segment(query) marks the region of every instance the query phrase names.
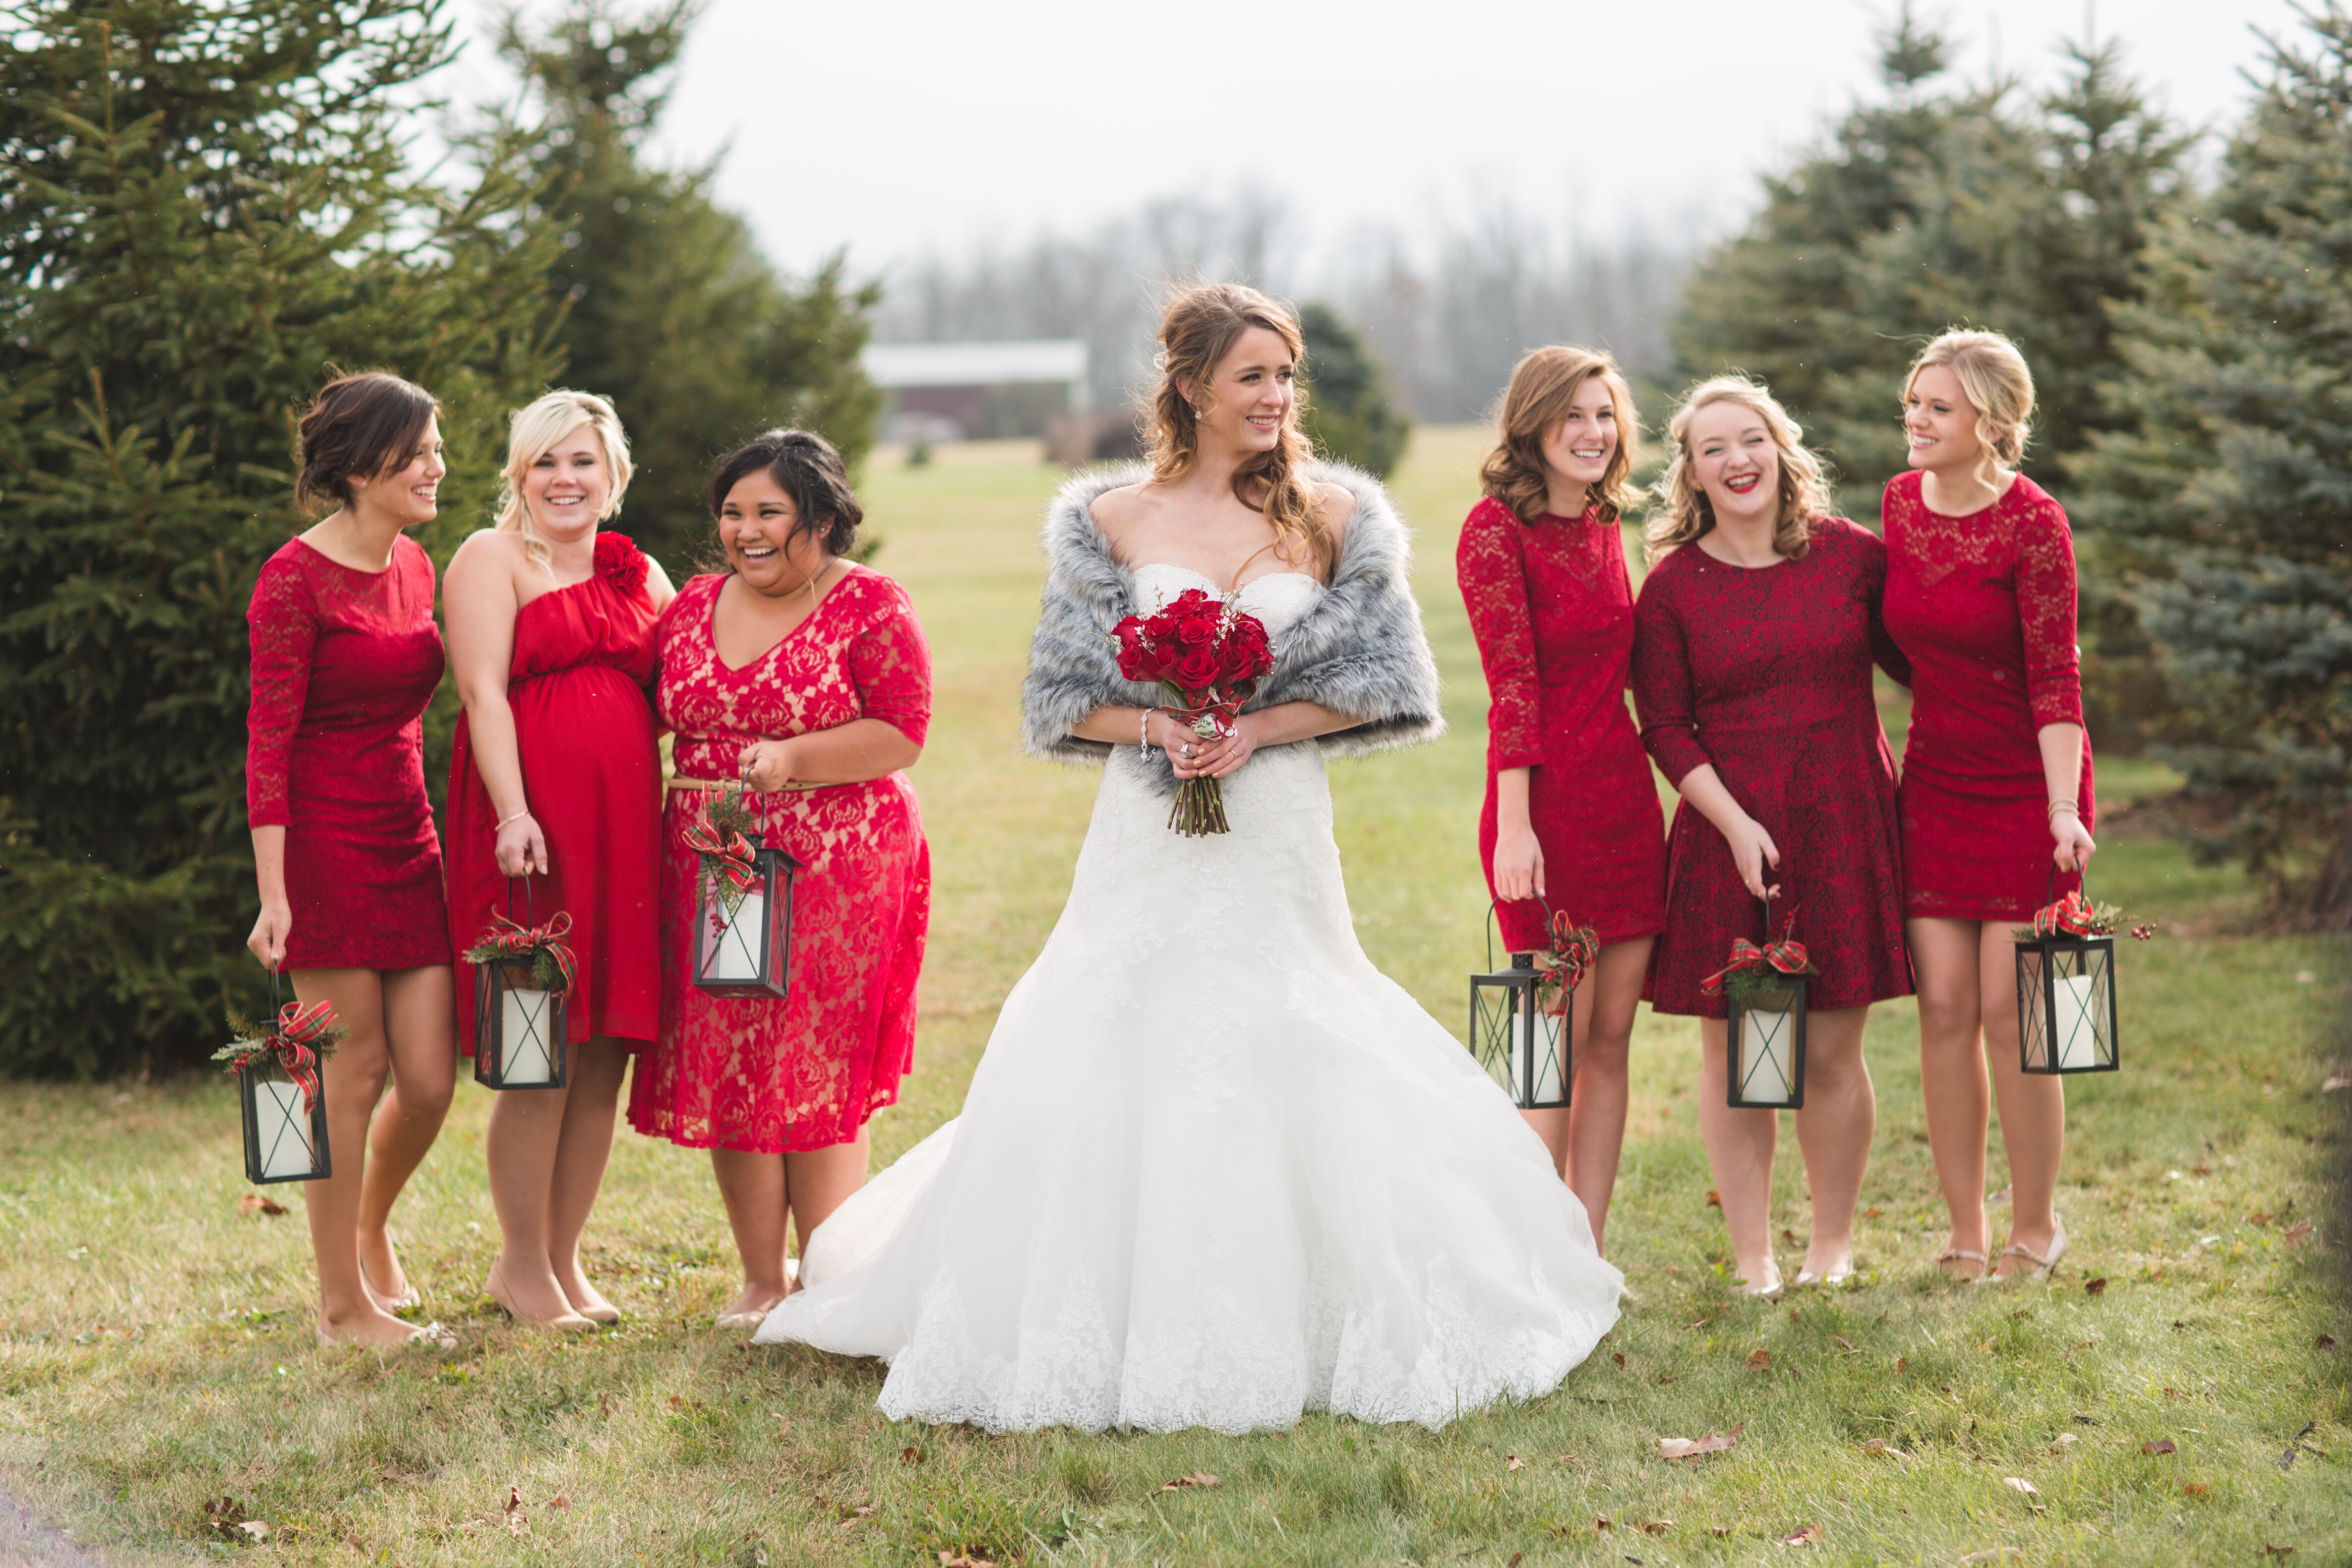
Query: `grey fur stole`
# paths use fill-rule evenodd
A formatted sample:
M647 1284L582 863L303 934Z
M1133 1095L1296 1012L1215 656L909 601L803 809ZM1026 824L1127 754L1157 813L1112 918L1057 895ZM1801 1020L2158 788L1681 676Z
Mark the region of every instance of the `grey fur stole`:
M1348 466L1317 463L1309 478L1343 486L1356 498L1334 578L1307 611L1277 640L1276 666L1247 709L1308 700L1364 721L1308 742L1328 757L1362 755L1433 740L1444 731L1438 676L1408 581L1409 534L1379 481ZM1100 763L1115 752L1129 766L1144 766L1139 749L1077 738L1070 731L1096 708L1108 705L1158 706L1167 700L1162 688L1125 681L1118 668L1111 628L1139 607L1134 574L1118 563L1092 520L1091 503L1108 489L1141 482L1149 471L1139 465L1077 474L1047 507L1043 542L1050 563L1024 688L1023 748L1034 756L1074 763ZM1158 793L1173 795L1177 784L1164 755L1154 752L1147 774Z

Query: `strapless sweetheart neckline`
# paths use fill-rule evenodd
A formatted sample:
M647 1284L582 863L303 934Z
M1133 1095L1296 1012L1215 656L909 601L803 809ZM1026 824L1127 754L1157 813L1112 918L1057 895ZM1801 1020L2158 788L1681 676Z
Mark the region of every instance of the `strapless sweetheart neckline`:
M1133 569L1138 575L1149 571L1164 571L1180 573L1206 584L1220 595L1224 593L1213 578L1194 569L1173 563L1149 563ZM1262 584L1286 578L1298 578L1321 587L1320 580L1308 574L1297 572L1270 573L1243 584L1232 591L1236 596Z

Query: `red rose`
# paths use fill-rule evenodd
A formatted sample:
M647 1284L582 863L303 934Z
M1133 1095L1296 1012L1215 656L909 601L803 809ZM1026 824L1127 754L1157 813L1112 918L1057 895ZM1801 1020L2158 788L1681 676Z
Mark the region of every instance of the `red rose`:
M628 535L610 531L602 531L597 536L593 550L593 570L618 592L626 596L636 595L646 584L649 560Z
M1213 614L1197 612L1186 616L1179 621L1175 629L1175 640L1187 649L1209 646L1214 640L1218 618Z
M1205 646L1187 650L1176 663L1174 672L1178 683L1192 691L1199 691L1213 686L1219 678L1219 661L1213 650Z

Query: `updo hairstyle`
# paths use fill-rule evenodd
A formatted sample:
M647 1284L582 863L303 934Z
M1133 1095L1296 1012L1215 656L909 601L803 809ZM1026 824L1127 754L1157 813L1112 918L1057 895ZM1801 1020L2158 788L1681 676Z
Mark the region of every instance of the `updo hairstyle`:
M1158 384L1152 397L1148 447L1154 481L1168 483L1187 473L1198 458L1196 402L1206 409L1216 367L1252 327L1275 332L1297 365L1305 357L1304 335L1290 310L1257 289L1235 284L1212 284L1184 289L1168 302L1158 328ZM1318 576L1328 584L1338 565L1338 542L1305 472L1312 453L1299 425L1304 389L1292 404L1274 447L1248 458L1232 477L1232 491L1244 505L1261 511L1276 533L1275 552L1293 564L1312 564Z
M544 395L509 416L509 440L499 491L495 530L519 533L532 562L551 571L551 558L548 543L540 537L522 494L523 480L531 467L563 439L585 425L596 437L612 479L612 489L598 521L616 515L634 470L623 426L611 404L604 398L583 391L557 390Z
M2030 370L2021 352L2003 335L1992 331L1954 330L1931 341L1913 363L1903 389L1906 405L1920 371L1933 365L1951 369L1977 416L1975 432L1986 454L1980 472L1988 483L1997 483L1999 468L2021 464L2032 435L2031 416L2036 396Z
M440 409L436 398L420 387L384 371L338 375L322 388L301 415L298 426L296 499L307 510L331 510L353 504L353 481L366 482L404 466Z
M730 490L744 479L764 470L793 501L797 518L788 539L821 536L822 546L833 556L845 555L854 545L864 510L852 491L842 458L830 442L815 433L796 429L771 429L719 460L712 473L708 496L709 510L716 521Z
M1828 510L1829 490L1819 459L1803 445L1801 429L1763 384L1744 374L1733 374L1710 378L1691 388L1675 409L1667 426L1674 455L1653 491L1659 504L1645 531L1646 553L1653 561L1710 532L1717 524L1711 503L1693 470L1687 434L1694 418L1702 409L1720 402L1734 402L1760 416L1779 453L1779 512L1772 542L1774 552L1790 561L1801 559L1809 552L1811 519Z
M1548 510L1550 470L1542 450L1547 435L1563 420L1586 380L1598 376L1609 390L1619 435L1612 459L1588 498L1603 521L1617 523L1633 496L1629 475L1638 457L1639 422L1628 384L1610 353L1572 345L1555 345L1529 351L1516 365L1496 417L1497 443L1482 465L1481 477L1485 495L1503 501L1523 523L1535 523Z

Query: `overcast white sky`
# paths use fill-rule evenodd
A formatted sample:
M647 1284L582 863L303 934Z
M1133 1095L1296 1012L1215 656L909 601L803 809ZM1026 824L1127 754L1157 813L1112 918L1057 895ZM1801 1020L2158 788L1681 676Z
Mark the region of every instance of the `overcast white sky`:
M1755 174L1806 142L1823 118L1875 89L1873 30L1894 7L1870 0L1165 0L1147 5L1091 0L715 0L692 40L663 140L673 155L699 158L728 147L719 192L751 220L775 259L796 268L845 246L861 272L920 251L1014 242L1045 227L1077 231L1155 196L1257 187L1286 198L1325 246L1364 219L1402 224L1499 192L1532 216L1599 234L1629 223L1715 230L1736 225L1754 200ZM2199 126L2226 123L2263 49L2253 30L2294 31L2288 0L2096 0L2095 27L2127 41L2129 63L2178 116ZM2084 0L1959 0L1920 6L1962 42L1963 68L1980 74L1993 62L2044 84L2057 74L2056 43L2085 27ZM460 68L468 83L488 88L488 46L477 42Z

